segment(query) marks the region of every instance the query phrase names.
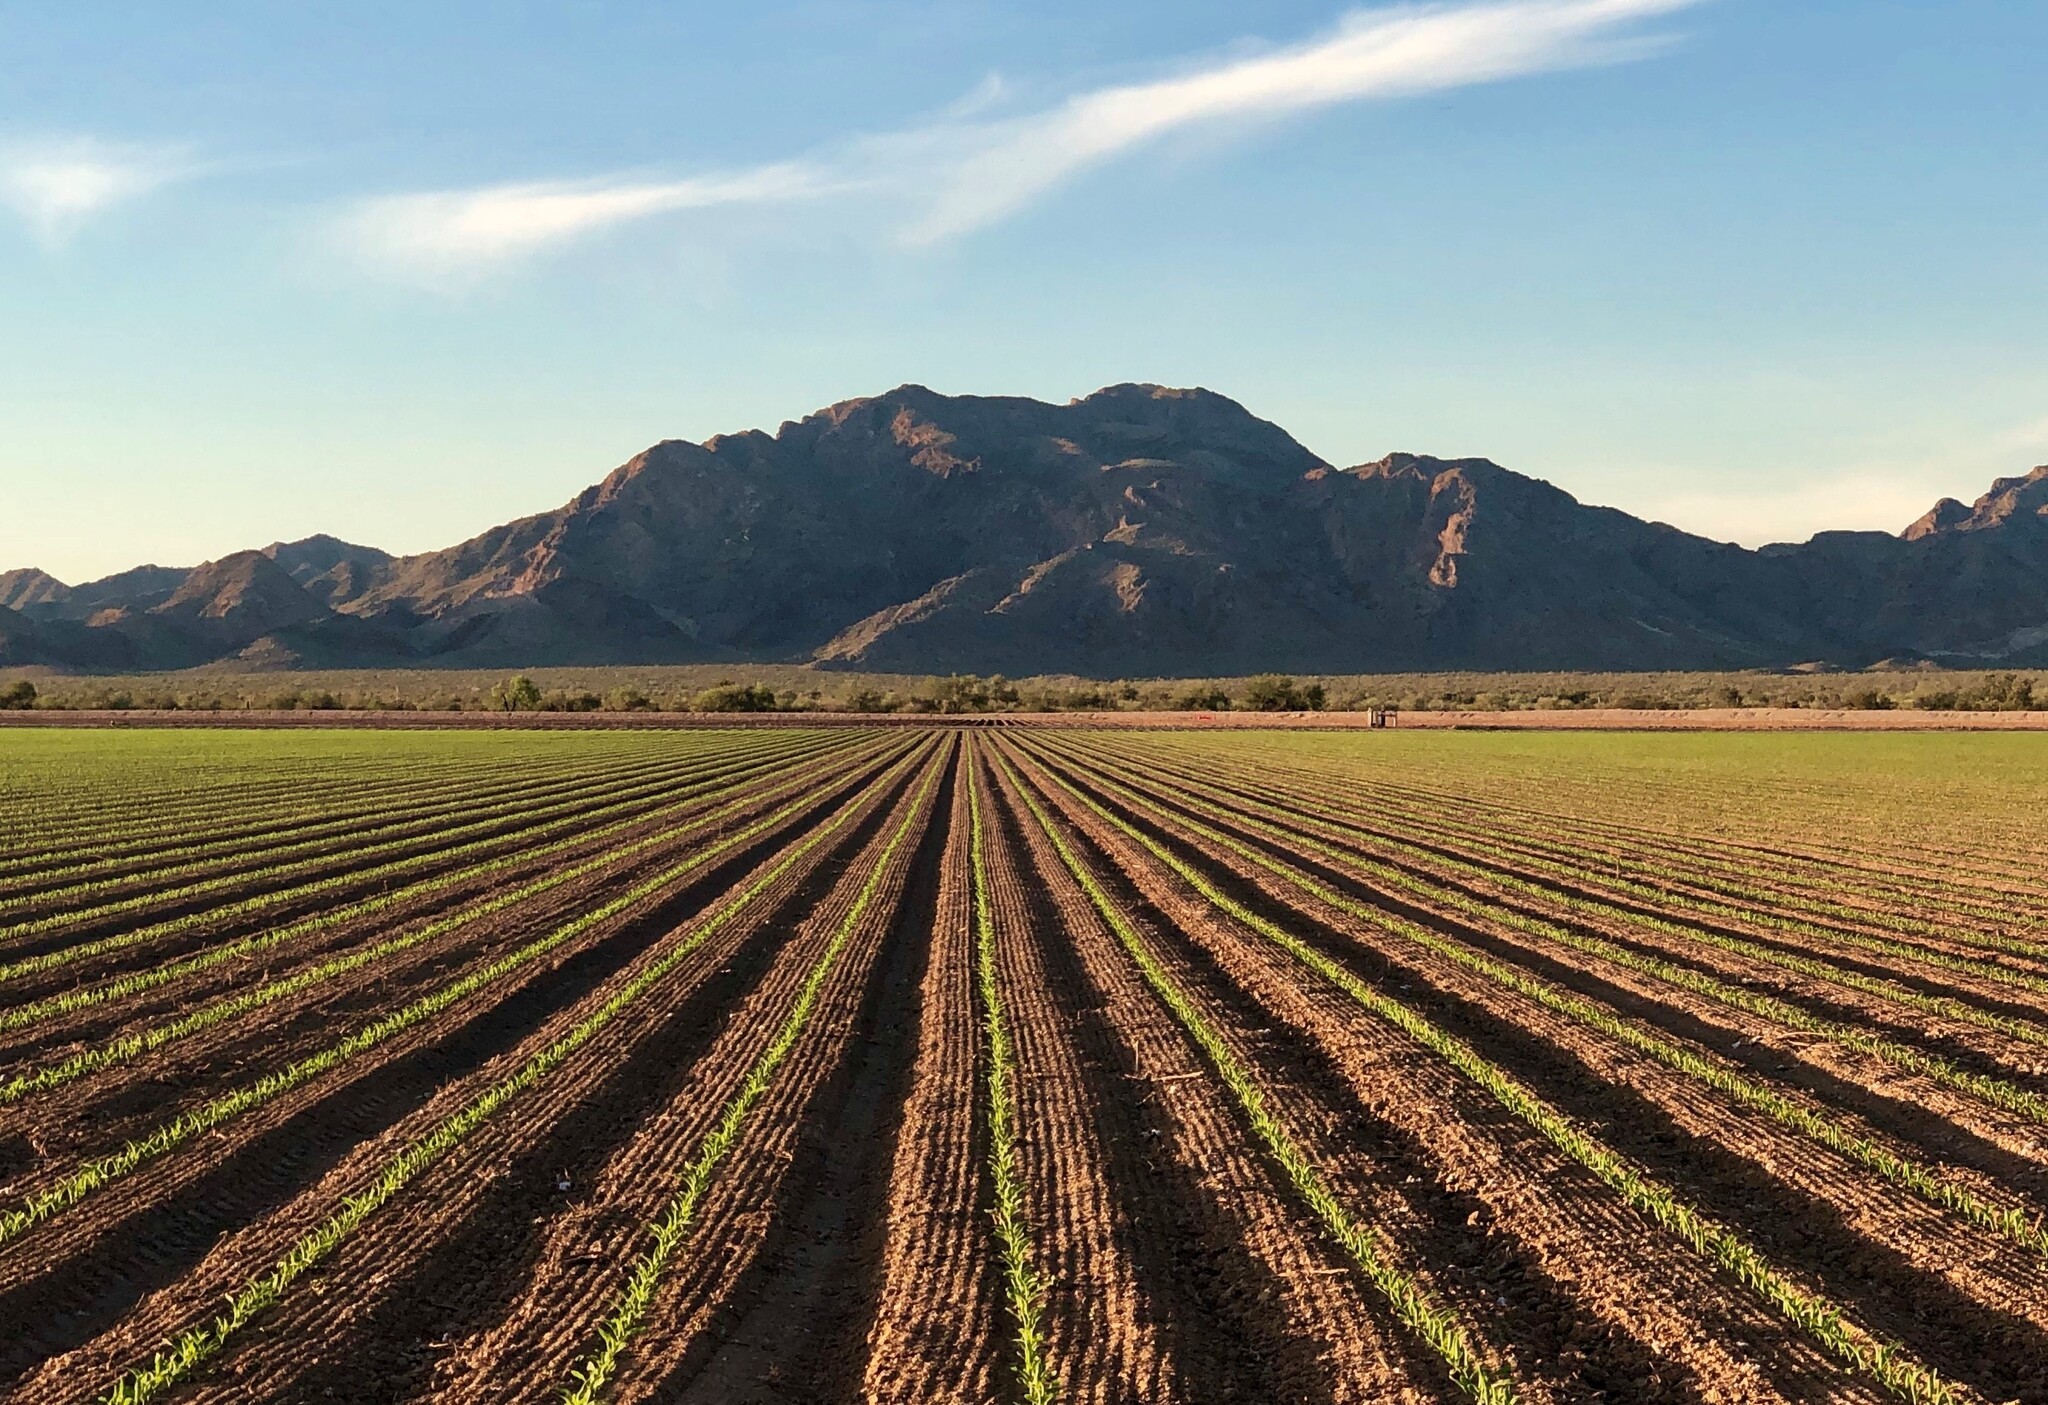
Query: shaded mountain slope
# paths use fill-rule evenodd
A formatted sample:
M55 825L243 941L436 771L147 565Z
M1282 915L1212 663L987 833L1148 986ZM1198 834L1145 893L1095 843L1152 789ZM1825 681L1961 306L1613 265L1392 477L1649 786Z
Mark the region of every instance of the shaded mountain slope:
M1749 551L1595 506L1482 459L1446 461L1406 454L1340 470L1225 396L1123 384L1063 405L1006 397L947 397L916 385L832 406L777 430L657 444L557 510L512 522L445 550L401 558L322 536L243 553L185 572L151 567L75 588L25 570L0 577L0 606L18 602L22 626L0 629L0 661L74 660L103 640L110 667L140 660L496 664L796 660L900 671L1195 675L1290 670L1734 667L1922 655L1968 662L2048 658L2048 468L1998 483L1972 507L1946 500L1904 533L1825 533L1808 543Z

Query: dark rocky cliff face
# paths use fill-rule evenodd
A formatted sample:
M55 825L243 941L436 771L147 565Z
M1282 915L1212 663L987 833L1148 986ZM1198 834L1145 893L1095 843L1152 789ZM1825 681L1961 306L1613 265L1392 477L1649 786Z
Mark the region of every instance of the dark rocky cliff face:
M270 664L429 663L490 665L774 659L892 670L1155 675L1432 668L1653 668L1769 666L1822 658L1851 666L1905 653L2025 662L2048 652L2048 469L2000 482L1972 508L1947 500L1900 535L1829 532L1804 545L1747 551L1594 506L1484 460L1446 461L1406 454L1339 470L1225 396L1126 384L1060 406L1018 398L946 397L914 385L833 406L777 430L655 445L559 510L508 524L446 550L403 559L322 537L240 554L189 572L150 568L76 588L24 570L0 578L0 660L169 666L238 655Z

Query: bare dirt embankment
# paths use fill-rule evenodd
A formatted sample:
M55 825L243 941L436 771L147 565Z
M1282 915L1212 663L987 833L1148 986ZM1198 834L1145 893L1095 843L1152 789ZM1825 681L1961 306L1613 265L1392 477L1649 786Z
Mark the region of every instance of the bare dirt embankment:
M221 728L514 729L550 730L719 728L914 727L937 725L1228 730L1362 730L1372 725L1366 712L1072 712L961 714L594 712L589 713L326 710L48 710L0 711L0 727ZM2048 710L1988 712L1793 708L1688 709L1587 709L1484 711L1402 711L1391 722L1396 729L1459 730L1734 731L2048 731Z

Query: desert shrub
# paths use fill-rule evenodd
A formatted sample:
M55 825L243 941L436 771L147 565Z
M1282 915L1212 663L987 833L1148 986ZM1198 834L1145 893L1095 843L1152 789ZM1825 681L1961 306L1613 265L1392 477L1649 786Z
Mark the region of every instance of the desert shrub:
M1920 710L1941 711L1953 710L1958 707L1961 697L1960 691L1953 689L1943 689L1918 693L1914 699L1914 706Z
M16 710L34 708L38 694L32 682L24 678L16 681L0 692L0 709Z
M1231 709L1231 700L1229 694L1219 686L1211 685L1189 689L1175 698L1172 705L1179 710L1196 710L1221 711Z
M857 713L876 714L895 711L900 703L893 693L885 694L871 687L865 687L856 690L845 699L842 705L844 710Z
M1843 696L1842 707L1853 710L1889 710L1896 707L1896 702L1889 694L1874 688L1868 688L1855 691Z
M587 712L599 710L603 705L603 701L597 694L587 691L573 692L558 690L545 695L540 705L540 710L555 712Z
M742 685L726 682L701 691L692 702L693 709L702 712L768 712L776 710L777 700L774 691L762 684Z
M1988 675L1975 690L1965 696L1960 706L1973 710L2000 711L2017 711L2030 710L2035 704L2033 679L2013 673L2006 672Z
M630 712L651 710L653 705L646 693L634 686L621 685L610 690L603 698L602 705L605 710L616 712Z
M493 686L489 695L490 706L497 711L526 711L537 710L542 706L543 698L538 685L529 677L523 674L510 677Z
M1320 710L1325 702L1325 691L1321 683L1299 687L1291 677L1275 674L1261 674L1248 679L1242 705L1249 711L1287 711Z

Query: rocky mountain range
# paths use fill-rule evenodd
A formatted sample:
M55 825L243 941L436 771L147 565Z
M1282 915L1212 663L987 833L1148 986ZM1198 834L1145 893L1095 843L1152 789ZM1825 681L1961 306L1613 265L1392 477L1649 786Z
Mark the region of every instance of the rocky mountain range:
M1233 401L1208 391L1119 384L1063 405L1006 397L948 397L915 385L835 405L778 429L656 444L559 509L504 525L444 550L404 558L323 536L246 551L189 569L146 566L74 587L32 568L0 573L0 662L113 672L226 664L244 668L793 661L898 672L1071 673L1101 677L1440 669L1673 669L1926 659L1963 665L2048 663L2048 467L1998 482L1972 506L1946 499L1902 532L1827 532L1801 544L1746 550L1596 506L1482 459L1443 460L1408 454L1339 469Z

